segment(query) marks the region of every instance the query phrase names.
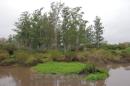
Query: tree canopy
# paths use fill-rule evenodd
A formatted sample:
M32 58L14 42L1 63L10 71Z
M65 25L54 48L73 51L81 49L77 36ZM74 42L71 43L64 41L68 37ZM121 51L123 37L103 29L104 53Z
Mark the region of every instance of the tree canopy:
M67 6L64 5L66 4L59 2L52 2L50 8L51 8L50 11L46 12L45 12L43 8L35 10L33 13L30 13L26 11L22 13L19 19L15 24L16 28L14 31L17 33L14 37L17 41L18 44L24 47L31 49L46 49L44 50L53 49L62 49L66 51L69 50L77 50L81 48L82 47L86 48L90 46L91 45L96 44L96 47L99 47L99 45L103 39L102 35L103 33L103 27L99 17L96 17L96 20L94 21L94 25L89 25L87 20L84 19L84 12L82 12L82 8L80 7L71 8Z

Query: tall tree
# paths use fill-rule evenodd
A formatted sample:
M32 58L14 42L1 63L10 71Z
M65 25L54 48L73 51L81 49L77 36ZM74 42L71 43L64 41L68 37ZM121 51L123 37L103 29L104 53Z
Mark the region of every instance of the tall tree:
M15 38L17 38L17 39L19 42L20 43L25 47L27 47L33 49L38 49L42 47L46 48L47 49L51 48L53 42L54 32L53 26L50 20L48 15L46 14L48 13L43 13L42 9L43 10L42 8L40 9L35 10L32 14L31 14L27 12L24 12L21 16L18 22L16 22L16 28L15 30L17 34Z
M94 43L94 33L93 26L91 25L87 27L85 31L85 36L86 34L85 38L86 42L86 47L92 47L92 46Z
M95 44L98 49L100 46L100 44L103 40L104 39L102 35L103 35L103 28L105 27L102 26L101 19L100 17L96 16L96 20L95 18L94 23L95 37Z
M83 12L81 12L81 7L72 8L66 7L65 7L62 12L63 21L62 26L63 37L63 41L64 49L69 50L75 49L74 50L79 48L80 44L81 44L83 43L85 39L84 40L85 36L85 31L87 20L86 22L83 18Z
M29 32L30 34L29 30L30 31L31 22L30 19L30 14L26 11L22 13L20 19L19 17L19 21L15 23L16 29L14 30L17 34L15 38L17 39L20 45L26 47L30 45L29 40L30 40L29 36L30 38L29 34L30 36Z
M50 20L52 24L54 29L54 34L55 32L53 40L54 40L54 41L53 45L55 49L59 48L59 44L60 46L59 42L60 43L58 39L60 39L60 34L59 36L61 29L60 31L61 27L61 21L62 23L61 18L61 13L64 6L64 3L58 2L52 2L51 5L51 11L49 13Z
M92 26L86 27L88 21L84 20L83 15L85 14L81 11L81 7L69 8L71 7L64 6L64 4L59 2L53 2L51 5L51 9L49 12L45 12L44 13L43 8L35 10L33 13L25 12L23 12L19 19L19 21L15 23L16 28L15 30L17 34L16 35L14 38L15 38L19 45L32 49L60 49L62 46L66 52L66 50L78 50L81 46L84 47L87 45L90 45L94 43L95 43L98 48L100 44L103 39L102 33L103 35L103 29L102 24L99 17L96 17L95 21L94 22L94 32Z

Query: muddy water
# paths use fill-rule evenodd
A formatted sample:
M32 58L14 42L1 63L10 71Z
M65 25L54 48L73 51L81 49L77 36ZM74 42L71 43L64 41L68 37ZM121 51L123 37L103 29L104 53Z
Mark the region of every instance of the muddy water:
M102 81L90 82L83 80L84 75L68 75L64 76L58 75L44 75L32 73L30 69L29 68L21 67L0 67L0 86L130 86L130 66L127 65L123 66L119 65L117 66L110 65L106 67L110 68L109 69L109 75L110 75L106 80Z

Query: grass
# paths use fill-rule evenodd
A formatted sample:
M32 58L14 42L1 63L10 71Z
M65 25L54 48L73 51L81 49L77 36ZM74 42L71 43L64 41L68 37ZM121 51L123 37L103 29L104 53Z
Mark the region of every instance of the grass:
M99 71L94 73L90 73L89 76L88 74L86 78L85 76L85 80L94 81L98 80L102 80L106 79L109 75L107 71L103 70L101 70Z
M33 69L39 73L48 74L78 74L82 72L88 67L90 67L85 64L77 62L67 62L69 63L65 62L45 62L47 63L39 64L33 67Z

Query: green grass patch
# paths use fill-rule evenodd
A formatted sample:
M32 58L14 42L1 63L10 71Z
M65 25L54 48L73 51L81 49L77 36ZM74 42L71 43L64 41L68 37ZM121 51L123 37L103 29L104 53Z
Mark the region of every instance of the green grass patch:
M48 74L78 74L82 72L88 67L90 67L85 64L77 62L67 62L69 63L65 62L45 62L47 63L39 64L33 67L33 69L39 73Z
M103 70L101 70L99 71L94 73L90 73L89 76L88 74L86 78L85 76L85 80L94 81L98 80L102 80L106 79L109 75L107 71Z

